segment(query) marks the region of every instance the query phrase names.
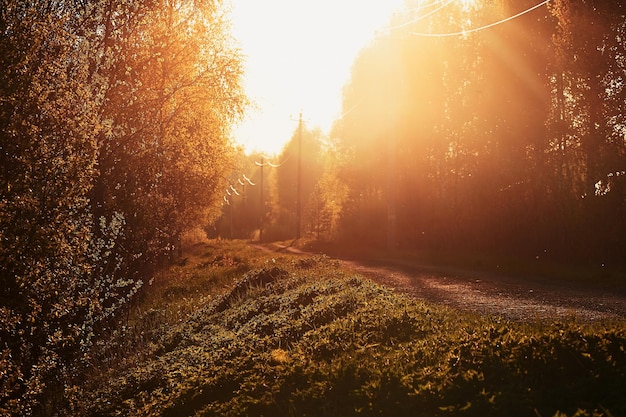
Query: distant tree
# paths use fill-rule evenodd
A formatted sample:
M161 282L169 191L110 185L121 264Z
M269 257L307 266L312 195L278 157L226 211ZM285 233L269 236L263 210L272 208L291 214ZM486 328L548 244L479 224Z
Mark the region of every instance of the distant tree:
M553 106L548 122L551 134L548 152L555 179L554 188L563 198L568 200L570 216L564 218L570 221L563 225L563 235L571 241L586 242L575 249L579 256L598 258L620 258L626 231L623 218L626 201L623 194L624 182L620 175L626 165L626 153L624 116L625 104L624 76L625 60L626 3L589 1L575 2L558 0L550 6L558 25L553 39L556 53L552 65L551 81Z
M343 158L338 161L333 177L339 178L348 190L342 205L341 226L340 237L348 242L353 240L363 243L383 240L387 230L387 208L389 203L395 201L395 197L388 186L396 176L398 171L394 157L398 152L401 136L400 125L406 101L411 96L405 93L408 77L401 46L392 38L381 37L362 50L354 63L351 79L344 88L344 115L341 120L337 121L333 129L334 143L337 153L343 154Z
M308 203L322 172L321 158L321 133L319 129L310 130L303 125L301 132L299 128L296 129L291 139L285 146L278 158L278 167L274 168L275 191L273 195L274 200L271 217L272 221L268 236L272 235L274 239L284 239L295 238L297 233L298 199L300 199L301 235L305 234L309 221L306 217ZM298 181L300 174L300 184Z
M338 238L338 231L339 225L348 193L348 188L341 180L330 172L325 172L316 184L313 192L309 197L306 216L308 229L311 235L319 241L328 241Z
M368 233L372 240L382 243L379 231L395 219L399 243L419 247L449 249L468 247L490 250L516 250L536 244L540 218L546 219L539 202L545 194L540 173L544 171L545 158L546 116L550 108L550 88L546 82L550 45L544 41L553 33L554 23L546 9L504 20L536 4L531 1L515 2L502 0L488 5L455 3L436 13L420 2L408 2L406 12L394 16L389 34L384 33L361 53L354 65L351 79L344 91L344 118L337 123L342 148L353 158L342 174L350 190L344 226L346 232L361 242ZM483 30L471 31L498 21L506 22Z
M261 186L266 188L267 179L261 180L260 164L263 159L262 154L254 154L246 155L243 148L239 148L230 167L224 187L221 191L221 214L215 226L212 230L212 235L227 238L238 238L243 239L252 238L260 226L260 222L267 212L266 208L261 209ZM270 198L265 189L264 200Z

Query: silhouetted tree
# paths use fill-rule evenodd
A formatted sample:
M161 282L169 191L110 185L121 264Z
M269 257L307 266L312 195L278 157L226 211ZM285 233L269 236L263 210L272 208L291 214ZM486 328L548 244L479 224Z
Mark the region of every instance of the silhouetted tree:
M317 129L311 130L303 126L301 130L297 127L292 137L278 157L278 167L274 168L275 188L271 230L268 230L268 235L272 235L274 239L282 240L297 237L297 216L301 215L301 236L305 235L309 221L306 217L307 205L320 177L322 168L321 161L321 132ZM300 213L298 213L298 199L300 199Z
M439 6L408 1L405 13L394 16L389 29L363 50L355 62L351 78L344 91L343 118L335 123L338 146L348 160L343 163L339 177L348 190L348 198L342 208L340 233L355 240L384 243L384 228L395 218L399 243L416 248L503 251L526 255L545 251L570 259L595 259L621 253L624 240L624 196L616 190L623 189L624 151L624 7L621 2L611 3L557 1L526 14L518 14L537 5L533 1L515 2L503 0L489 5L475 3L446 5L445 12L433 10Z

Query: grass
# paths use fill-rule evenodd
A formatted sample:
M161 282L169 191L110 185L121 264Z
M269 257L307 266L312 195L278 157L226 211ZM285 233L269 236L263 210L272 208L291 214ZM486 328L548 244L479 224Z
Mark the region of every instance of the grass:
M110 416L325 416L382 415L405 416L626 416L626 323L608 322L585 325L573 321L552 323L514 323L495 317L474 316L400 295L341 268L337 262L323 256L301 257L262 252L241 243L211 242L196 245L186 261L166 272L153 282L153 291L141 300L129 317L99 349L83 384L74 388L75 395L59 414Z

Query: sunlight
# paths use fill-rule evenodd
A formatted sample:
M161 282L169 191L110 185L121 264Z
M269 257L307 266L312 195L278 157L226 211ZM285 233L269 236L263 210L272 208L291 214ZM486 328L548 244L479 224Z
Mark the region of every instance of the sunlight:
M460 0L461 3L464 11L467 11L476 4L476 0Z
M245 58L245 86L247 93L256 106L234 132L235 140L249 151L257 150L268 153L277 153L291 137L297 122L293 120L301 110L309 126L318 126L327 133L334 119L341 113L341 91L349 76L352 64L359 50L366 45L387 22L392 13L402 4L401 0L382 0L373 2L321 0L317 1L270 0L263 2L252 0L232 0L233 35L239 43Z

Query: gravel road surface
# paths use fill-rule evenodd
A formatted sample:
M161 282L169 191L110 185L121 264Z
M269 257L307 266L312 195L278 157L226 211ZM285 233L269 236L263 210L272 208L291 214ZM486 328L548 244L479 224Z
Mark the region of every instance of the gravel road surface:
M445 304L455 308L490 315L499 315L509 319L525 321L550 320L560 320L574 317L578 320L588 322L604 319L626 319L626 293L622 291L592 288L576 284L552 281L536 277L518 277L464 270L427 267L390 261L368 262L344 261L346 266L375 281L404 293L433 302Z
M374 281L403 293L434 303L439 303L465 311L488 315L496 315L516 321L549 321L573 319L583 322L592 322L600 320L626 320L626 291L594 287L537 277L514 276L461 269L428 266L394 260L365 261L343 260L343 265ZM303 255L313 255L292 247L281 246L277 251ZM257 246L260 250L271 250L263 246Z

